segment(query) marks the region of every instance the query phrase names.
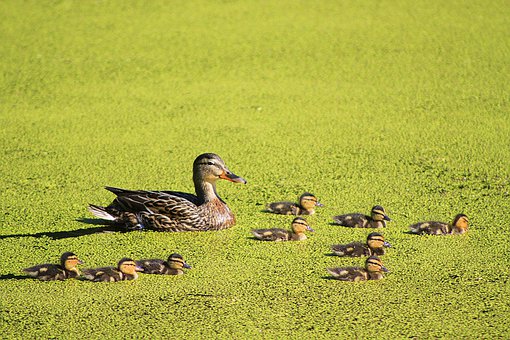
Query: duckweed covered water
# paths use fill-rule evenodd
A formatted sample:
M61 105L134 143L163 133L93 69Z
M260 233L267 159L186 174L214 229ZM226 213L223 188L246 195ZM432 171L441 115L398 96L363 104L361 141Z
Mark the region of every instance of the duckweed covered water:
M4 338L114 338L137 337L166 338L298 338L335 337L384 338L427 337L507 338L509 308L507 211L510 204L510 117L508 96L509 8L505 1L432 2L378 1L350 2L221 2L151 3L47 1L0 2L0 137L2 160L0 167L0 332ZM88 203L107 204L114 198L102 186L109 185L127 188L192 191L191 166L195 157L204 152L218 152L233 172L247 179L246 186L223 182L218 184L219 193L237 215L237 226L225 231L193 233L95 233L101 226L79 222L93 217L86 210ZM42 282L20 278L22 269L38 263L56 262L64 251L73 251L86 262L85 267L113 265L124 256L135 258L162 257L178 251L193 268L182 277L141 276L138 281L104 284L78 281ZM352 284L329 280L325 267L361 265L364 260L328 256L331 244L365 240L368 230L354 230L330 225L331 216L350 212L368 213L375 203L384 206L392 220L383 234L393 246L381 260L391 271L383 281ZM305 190L316 194L325 206L307 219L316 231L303 243L261 243L251 239L251 228L289 227L292 217L261 213L267 202L297 199ZM449 221L460 211L470 216L471 231L462 237L413 236L405 233L409 224L430 219Z

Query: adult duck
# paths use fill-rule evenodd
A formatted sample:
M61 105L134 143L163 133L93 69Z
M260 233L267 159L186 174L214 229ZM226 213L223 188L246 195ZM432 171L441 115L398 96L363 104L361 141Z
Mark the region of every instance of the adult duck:
M195 231L218 230L228 228L235 224L234 214L216 192L216 183L218 179L223 179L237 183L247 183L244 179L236 175L229 170L222 159L218 155L211 153L205 153L196 158L193 165L193 179L196 195L174 191L160 191L128 190L110 187L105 188L117 196L109 206L105 207L90 205L89 210L96 216L123 225L129 229L151 229L161 231Z

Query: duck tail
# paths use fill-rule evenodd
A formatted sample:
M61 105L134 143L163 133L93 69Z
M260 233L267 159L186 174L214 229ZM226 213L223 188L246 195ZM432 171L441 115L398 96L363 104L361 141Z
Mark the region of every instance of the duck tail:
M416 234L420 234L421 232L420 224L413 224L415 225L411 225L409 228L410 233Z
M107 212L105 207L97 206L98 205L89 204L88 210L95 216L102 219L112 221L116 221L117 219L116 217Z

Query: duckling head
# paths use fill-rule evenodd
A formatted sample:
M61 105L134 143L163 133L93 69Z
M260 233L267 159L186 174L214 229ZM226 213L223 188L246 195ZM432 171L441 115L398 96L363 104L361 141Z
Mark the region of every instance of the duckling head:
M366 268L369 273L370 273L390 272L387 268L383 266L382 261L376 256L370 256L366 261Z
M391 221L391 220L386 214L385 210L382 206L376 205L378 206L374 206L371 211L371 216L373 220L378 221L386 220L387 221Z
M246 184L246 180L236 175L229 170L222 159L217 155L213 153L205 153L198 156L195 160L193 166L193 178L195 183L200 183L204 182L215 183L219 179L224 179L233 182Z
M63 267L69 271L73 271L79 274L79 272L77 268L76 268L78 264L83 264L83 263L77 256L77 255L71 252L66 252L64 253L63 253L60 260L62 268Z
M391 247L390 243L385 241L383 235L379 233L375 232L368 234L367 241L367 243L370 249L380 249L384 247Z
M134 276L135 278L138 276L137 271L143 271L143 268L140 267L136 265L135 261L130 258L122 258L118 263L118 267L119 271L125 274Z
M293 232L297 234L301 234L305 232L307 230L313 232L315 231L309 226L309 225L305 219L301 217L296 217L292 222L292 228Z
M179 254L175 253L169 256L168 261L170 268L180 270L183 268L191 269L192 267L184 261L183 257Z
M459 233L465 233L468 229L469 225L469 221L467 216L464 214L458 214L454 219L453 223L451 224L455 227L461 232Z
M319 206L321 207L324 205L317 201L318 200L316 196L310 193L306 192L300 196L299 202L300 206L307 210L312 210L315 206Z

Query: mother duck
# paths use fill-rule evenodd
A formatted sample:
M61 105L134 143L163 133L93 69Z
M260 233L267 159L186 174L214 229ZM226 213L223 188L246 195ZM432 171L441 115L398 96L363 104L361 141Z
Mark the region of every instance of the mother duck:
M105 207L89 204L89 211L97 217L112 221L117 224L123 225L129 229L150 229L162 231L195 231L218 230L229 228L235 224L235 217L224 201L219 197L216 191L216 180L223 179L237 183L247 183L244 179L231 172L220 157L213 153L205 153L196 158L193 165L193 179L196 195L173 191L158 191L128 190L111 187L105 187L117 196L109 206Z

